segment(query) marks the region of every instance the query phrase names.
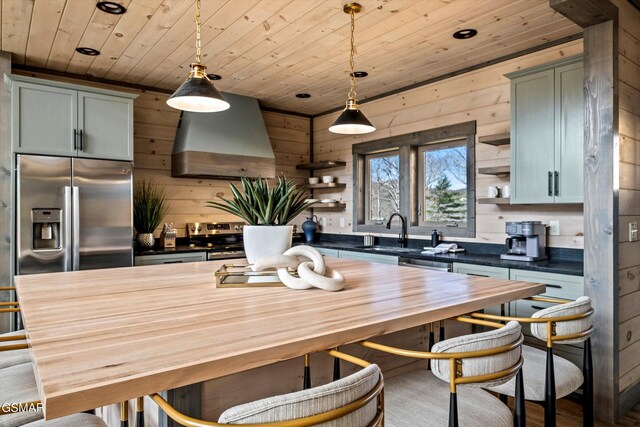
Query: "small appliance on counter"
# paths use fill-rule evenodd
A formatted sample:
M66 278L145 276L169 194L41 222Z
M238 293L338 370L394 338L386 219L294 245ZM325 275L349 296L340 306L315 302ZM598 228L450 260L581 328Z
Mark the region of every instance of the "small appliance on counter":
M240 222L232 222L224 223L220 222L204 223L187 223L187 235L189 238L189 247L207 250L207 261L224 259L243 258L245 257L243 242L243 228L245 224Z
M546 255L545 251L546 243L546 226L539 221L523 221L519 222L507 222L505 228L508 235L506 240L507 254L501 254L499 258L507 260L525 261L529 262L533 261L546 260Z
M175 248L176 244L177 230L173 227L173 223L169 224L165 223L160 238L162 246L166 249L169 248Z

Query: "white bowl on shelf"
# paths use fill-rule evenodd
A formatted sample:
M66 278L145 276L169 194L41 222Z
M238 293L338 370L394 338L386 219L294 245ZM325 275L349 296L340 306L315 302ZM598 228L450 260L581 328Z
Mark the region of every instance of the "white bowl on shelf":
M326 184L333 183L335 178L332 176L322 176L322 182Z
M309 184L318 184L320 180L320 178L318 177L309 177L308 180Z
M323 199L322 198L321 203L328 203L326 204L333 203L337 203L337 200L335 199Z

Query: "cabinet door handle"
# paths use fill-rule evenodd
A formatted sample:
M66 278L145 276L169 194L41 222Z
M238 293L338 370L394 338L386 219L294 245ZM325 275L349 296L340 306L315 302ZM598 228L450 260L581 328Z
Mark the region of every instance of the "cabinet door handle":
M545 284L545 286L551 288L562 289L562 286L560 285L549 284Z
M79 133L79 149L82 151L84 151L83 132L83 130L80 130Z
M176 260L174 261L164 261L163 264L167 264L182 263L185 261L181 260Z
M73 149L76 150L77 150L77 140L78 134L77 129L74 129L73 132Z
M536 306L538 305L532 305L531 307L538 310L542 310L548 307Z
M551 171L549 171L548 174L548 196L553 196L553 185L552 180L553 182L553 176Z
M555 196L559 196L559 173L560 172L556 171L554 173L554 190Z

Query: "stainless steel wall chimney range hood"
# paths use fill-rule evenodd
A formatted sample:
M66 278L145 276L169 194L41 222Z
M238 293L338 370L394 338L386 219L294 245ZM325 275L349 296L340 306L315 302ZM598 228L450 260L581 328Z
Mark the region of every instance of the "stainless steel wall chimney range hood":
M172 153L172 177L183 177L233 178L241 176L271 178L275 178L275 159L257 99L225 93L224 97L232 106L224 112L206 113L183 112L178 127Z

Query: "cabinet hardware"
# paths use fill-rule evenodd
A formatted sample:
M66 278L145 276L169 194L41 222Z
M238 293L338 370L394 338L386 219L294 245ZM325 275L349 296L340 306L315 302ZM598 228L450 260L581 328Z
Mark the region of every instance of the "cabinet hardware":
M82 151L84 151L83 134L83 130L80 130L79 133L79 149Z
M558 289L562 289L562 286L558 285L550 284L545 284L546 287L554 288Z
M182 263L185 261L181 260L177 260L173 261L166 261L162 263L164 264L169 264Z
M546 308L547 308L549 307L545 307L534 305L531 306L531 307L538 310L542 310Z
M555 196L559 196L559 173L560 172L556 171L554 173L554 190Z
M73 149L76 150L77 150L77 129L74 129L73 132Z
M553 176L551 171L549 171L548 174L548 196L553 196L553 183L552 185Z

